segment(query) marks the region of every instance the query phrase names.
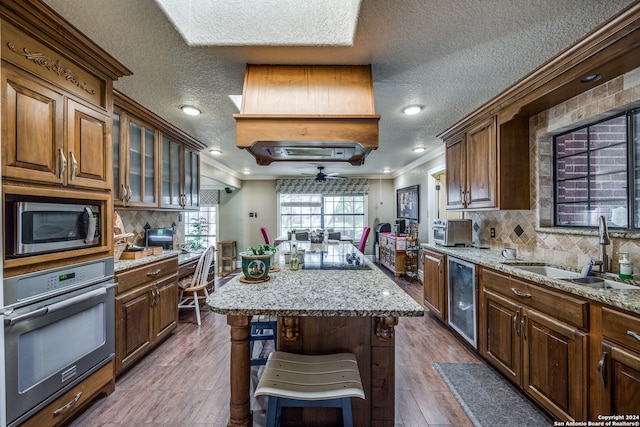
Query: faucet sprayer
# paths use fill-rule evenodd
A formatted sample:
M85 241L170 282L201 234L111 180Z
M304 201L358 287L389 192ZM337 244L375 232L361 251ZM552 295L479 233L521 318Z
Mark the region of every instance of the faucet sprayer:
M607 228L605 216L599 216L599 243L600 249L599 260L594 263L594 264L599 266L599 272L604 273L608 271L609 267L609 259L606 252L606 245L610 245L610 240Z

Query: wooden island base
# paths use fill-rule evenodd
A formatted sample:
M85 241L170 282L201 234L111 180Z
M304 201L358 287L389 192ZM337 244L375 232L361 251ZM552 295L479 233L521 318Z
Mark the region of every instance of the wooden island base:
M368 317L346 316L344 317L279 317L278 328L278 350L301 354L322 354L348 352L356 355L366 399L352 399L354 426L394 426L395 342L393 335L393 328L397 323L397 317ZM229 426L252 426L252 418L250 410L249 320L248 316L228 315L228 323L231 327L230 384L231 389ZM282 426L339 426L342 422L340 410L331 408L284 408L282 415Z

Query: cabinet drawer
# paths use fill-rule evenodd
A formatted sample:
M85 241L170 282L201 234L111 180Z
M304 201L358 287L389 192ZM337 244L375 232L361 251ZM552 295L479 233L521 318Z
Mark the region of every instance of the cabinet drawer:
M182 278L188 275L193 274L197 266L198 260L199 259L195 259L193 260L178 266L178 278Z
M30 426L36 427L43 426L57 426L62 424L72 415L92 400L99 392L110 393L114 390L115 385L113 361L112 361L78 384L69 390L57 399L30 418L22 425L23 427Z
M176 274L178 269L178 264L177 257L173 257L168 259L145 265L141 267L116 274L116 280L118 284L118 288L116 290L116 294L118 294L158 279L167 275Z
M588 302L563 293L548 289L534 283L514 278L489 270L483 270L483 282L485 288L494 290L496 292L529 307L550 315L557 319L586 330L588 326Z
M602 313L602 330L603 336L626 347L635 351L640 352L640 317L629 315L615 310L604 307Z

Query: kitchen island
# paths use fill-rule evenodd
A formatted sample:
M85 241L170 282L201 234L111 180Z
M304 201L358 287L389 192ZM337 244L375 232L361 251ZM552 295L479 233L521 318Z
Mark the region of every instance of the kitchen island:
M245 284L236 276L209 297L207 303L212 311L227 315L227 322L231 328L230 386L231 390L229 426L251 426L252 420L249 403L250 384L249 341L251 317L255 315L278 316L278 350L304 354L324 354L338 352L350 352L356 355L366 396L365 400L353 399L354 426L394 426L395 343L393 333L400 316L424 316L424 308L406 293L351 245L339 242L324 244L299 243L301 249L305 249L305 262L300 270L292 271L284 262L284 252L289 250L289 242L284 242L279 247L277 262L280 271L270 273L269 280L263 283ZM283 412L283 418L300 425L341 425L340 412L324 409L305 408Z

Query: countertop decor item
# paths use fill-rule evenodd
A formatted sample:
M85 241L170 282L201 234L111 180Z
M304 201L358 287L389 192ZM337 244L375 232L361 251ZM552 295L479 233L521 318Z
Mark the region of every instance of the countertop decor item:
M240 254L242 261L242 269L245 279L252 281L263 281L267 278L270 271L271 261L274 256L276 251L270 249L275 247L269 244L263 244L256 247L250 247Z

